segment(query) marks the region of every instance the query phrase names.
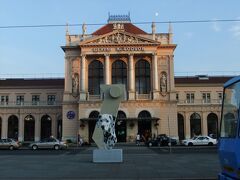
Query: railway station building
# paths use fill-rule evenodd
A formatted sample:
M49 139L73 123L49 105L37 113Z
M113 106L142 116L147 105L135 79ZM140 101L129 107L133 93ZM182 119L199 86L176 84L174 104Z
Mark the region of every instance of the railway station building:
M110 15L107 24L87 35L87 26L83 25L81 34L73 35L66 31L66 44L61 47L65 54L65 77L58 79L0 79L0 134L2 138L8 137L17 139L21 141L36 141L52 135L63 140L70 139L74 142L79 134L87 142L92 142L92 136L97 118L99 114L103 95L100 89L100 84L125 84L124 100L121 102L117 116L116 131L118 142L134 142L137 133L141 134L146 140L159 134L167 134L180 140L202 134L202 135L217 134L219 127L223 85L231 76L209 76L205 75L191 76L174 76L174 51L177 46L173 41L173 36L171 24L167 33L157 33L155 23L151 24L152 32L148 33L131 23L129 15Z

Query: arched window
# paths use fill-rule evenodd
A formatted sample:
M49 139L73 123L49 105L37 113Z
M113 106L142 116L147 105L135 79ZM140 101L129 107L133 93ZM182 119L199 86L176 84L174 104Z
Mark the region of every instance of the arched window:
M18 119L15 115L11 115L8 119L8 138L12 138L17 140L18 138Z
M33 116L31 115L27 115L24 119L24 141L34 141L35 129L35 120Z
M97 119L98 119L99 113L98 111L92 111L89 116L88 126L89 136L89 142L94 142L92 138L93 134Z
M181 140L185 139L184 126L184 119L183 115L182 115L178 113L178 132L179 140Z
M1 140L2 127L2 118L0 116L0 138Z
M197 113L193 113L190 118L191 135L191 137L198 136L196 135L201 135L201 118L199 114Z
M41 139L48 138L51 136L51 132L52 118L48 115L44 115L43 117L42 115L41 122Z
M150 65L148 61L144 60L140 60L136 63L135 68L135 75L136 91L140 94L149 94L151 89L151 85L150 72Z
M99 112L97 111L93 111L89 114L89 118L96 118L97 119L99 115Z
M126 89L127 87L127 67L125 62L121 60L119 60L115 61L112 65L112 84L125 84Z
M115 131L117 138L117 142L126 142L126 131L127 133L126 128L126 114L122 111L118 111L116 122L115 127Z
M209 135L215 138L217 138L218 130L218 118L216 114L214 113L210 113L207 117L208 134Z
M145 111L141 111L138 116L138 134L139 134L147 141L150 137L151 139L151 115L148 111L144 110Z
M103 66L101 62L97 60L95 60L91 62L88 67L88 91L90 95L100 95L100 84L103 84L104 81L103 76Z

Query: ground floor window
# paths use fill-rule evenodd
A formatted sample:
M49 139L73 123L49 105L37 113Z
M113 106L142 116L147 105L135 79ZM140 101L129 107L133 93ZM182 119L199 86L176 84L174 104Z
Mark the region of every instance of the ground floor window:
M147 111L141 111L138 116L138 135L139 133L143 141L147 141L148 139L152 137L151 132L151 114Z
M18 138L18 119L15 115L11 115L8 119L8 138L12 138L17 140Z
M178 117L177 115L178 119L178 132L179 140L181 140L185 139L184 126L184 119L183 115L182 115L178 113Z
M0 138L1 140L2 127L2 118L0 116Z
M192 137L196 136L201 135L201 118L199 114L197 113L193 113L190 117L190 123L191 133L191 137Z
M127 137L126 132L126 115L123 111L119 111L117 117L115 127L115 131L117 138L117 142L126 142L126 135Z
M52 134L51 131L52 120L50 116L48 115L44 115L43 117L42 115L41 122L41 139L49 138L51 135Z
M207 118L208 134L211 138L212 137L217 138L218 130L218 118L216 114L212 113L210 113Z
M24 119L24 141L34 141L35 127L35 120L33 116L31 115L27 115Z
M62 137L62 119L58 119L57 122L57 139L60 139L61 141Z
M98 111L92 111L89 116L88 125L89 139L89 143L93 143L94 142L92 138L94 131L97 119L98 119L99 113Z

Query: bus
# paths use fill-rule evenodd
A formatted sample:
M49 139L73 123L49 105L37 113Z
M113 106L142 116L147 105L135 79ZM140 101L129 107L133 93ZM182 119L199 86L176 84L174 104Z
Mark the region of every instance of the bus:
M221 168L221 172L218 175L218 179L225 180L240 179L240 122L240 76L228 80L224 85L222 108L221 114L220 133L218 148L219 155Z

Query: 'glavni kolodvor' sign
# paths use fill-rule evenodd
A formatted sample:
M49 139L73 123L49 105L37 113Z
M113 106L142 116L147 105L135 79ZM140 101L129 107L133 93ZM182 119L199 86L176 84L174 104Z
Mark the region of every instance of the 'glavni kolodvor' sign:
M92 51L95 52L106 52L115 51L113 50L118 51L144 51L144 47L118 47L114 48L93 48Z

